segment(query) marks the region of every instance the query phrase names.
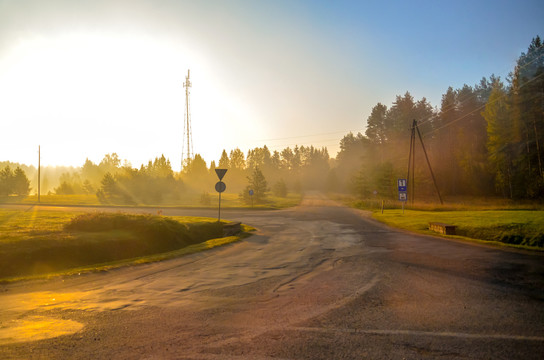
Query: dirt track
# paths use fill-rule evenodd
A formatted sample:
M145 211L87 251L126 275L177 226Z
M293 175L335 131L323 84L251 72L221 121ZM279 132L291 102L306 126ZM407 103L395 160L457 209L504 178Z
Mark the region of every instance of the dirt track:
M98 274L91 274L45 281L0 286L0 358L111 359L383 359L448 359L469 358L540 359L544 357L544 259L542 255L508 251L398 232L377 224L355 211L316 196L308 197L299 208L277 211L223 211L223 217L244 222L259 228L259 233L239 243L178 259ZM166 210L164 215L187 215L187 210ZM215 216L215 212L192 211L191 215Z

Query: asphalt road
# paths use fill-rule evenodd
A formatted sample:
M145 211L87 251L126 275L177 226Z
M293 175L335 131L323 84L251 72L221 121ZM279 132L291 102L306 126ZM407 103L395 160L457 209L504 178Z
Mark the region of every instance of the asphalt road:
M279 211L222 211L222 218L242 221L260 229L257 234L238 243L177 259L105 272L0 286L0 358L7 359L430 359L544 359L544 256L528 252L512 251L396 231L373 222L362 213L315 196L306 198L300 207ZM164 215L193 215L216 216L215 211L163 210Z

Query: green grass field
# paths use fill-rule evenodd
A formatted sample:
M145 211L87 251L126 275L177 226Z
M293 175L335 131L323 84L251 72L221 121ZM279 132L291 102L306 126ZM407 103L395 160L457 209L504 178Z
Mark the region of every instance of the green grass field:
M45 204L59 205L94 206L111 205L100 203L95 195L54 195L44 195L40 196L40 203ZM218 206L218 193L214 192L209 192L209 203L203 203L201 200L201 194L189 194L179 201L159 204L143 204L129 205L132 206L190 207L203 208L214 208ZM301 194L291 194L286 197L277 197L269 194L266 202L262 204L254 204L253 209L278 209L295 206L299 204L302 198ZM221 200L221 204L222 208L252 208L252 204L246 204L241 201L237 193L222 193ZM34 204L38 203L37 195L32 195L22 199L14 197L6 200L4 202L13 203ZM117 204L110 204L113 206L121 206Z
M386 209L383 214L378 210L373 210L373 218L392 226L412 231L437 235L429 230L429 222L441 222L457 226L456 233L459 237L496 242L513 246L534 249L544 249L544 211L540 210L481 210L445 211L405 210L403 214L401 209Z
M239 236L223 238L222 225L214 219L197 217L170 217L151 215L140 215L120 213L43 211L34 209L29 211L13 210L0 210L0 280L6 281L49 274L88 271L159 260L203 250L238 240Z

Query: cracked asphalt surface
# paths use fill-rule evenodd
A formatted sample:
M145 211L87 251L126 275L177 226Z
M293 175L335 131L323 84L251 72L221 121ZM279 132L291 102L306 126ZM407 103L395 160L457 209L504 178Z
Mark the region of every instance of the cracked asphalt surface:
M318 195L311 195L295 208L277 211L223 210L222 218L240 221L258 228L256 234L237 243L172 260L98 273L5 285L0 285L0 358L7 359L431 359L544 359L544 258L543 254L501 249L397 231L374 222L362 212L339 205ZM163 209L163 215L185 215L216 216L215 210ZM142 213L151 210L131 209Z

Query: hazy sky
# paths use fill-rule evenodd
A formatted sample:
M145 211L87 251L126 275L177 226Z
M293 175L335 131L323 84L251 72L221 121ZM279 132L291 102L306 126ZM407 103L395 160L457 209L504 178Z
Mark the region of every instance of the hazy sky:
M328 147L332 157L336 155L339 141L348 131L364 132L367 116L378 101L390 106L396 96L409 91L417 100L424 96L435 106L440 106L441 96L449 86L459 88L465 83L472 85L493 73L504 78L535 35L544 36L544 3L540 1L476 1L286 1L62 0L0 0L0 159L36 165L38 144L42 149L42 164L82 166L86 157L98 163L106 153L116 152L135 167L163 154L170 159L176 171L180 168L185 98L183 84L188 69L192 70L191 109L194 152L202 155L208 163L219 158L222 151L238 147L243 150L267 144L272 151L297 144Z

